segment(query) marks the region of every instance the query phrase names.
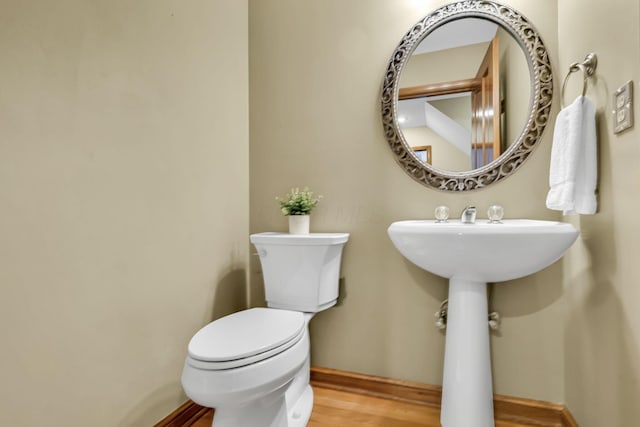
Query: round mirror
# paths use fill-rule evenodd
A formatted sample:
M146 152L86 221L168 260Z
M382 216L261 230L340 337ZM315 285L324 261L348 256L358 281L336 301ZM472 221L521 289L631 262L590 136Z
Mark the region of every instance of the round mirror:
M465 1L444 6L427 16L411 28L394 52L388 66L382 90L382 116L385 133L400 165L415 179L427 186L446 191L466 191L482 188L513 173L528 156L538 141L547 122L552 98L552 75L547 52L537 32L523 16L509 7L490 1Z

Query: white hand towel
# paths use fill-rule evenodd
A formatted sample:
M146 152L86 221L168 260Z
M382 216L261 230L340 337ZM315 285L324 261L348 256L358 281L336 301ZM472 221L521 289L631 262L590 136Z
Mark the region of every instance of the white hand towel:
M546 206L550 209L563 211L563 215L578 214L594 214L597 208L597 204L595 192L597 183L597 153L596 140L595 109L593 104L587 97L579 96L572 104L560 111L557 117L554 131L549 180L550 189L546 201Z

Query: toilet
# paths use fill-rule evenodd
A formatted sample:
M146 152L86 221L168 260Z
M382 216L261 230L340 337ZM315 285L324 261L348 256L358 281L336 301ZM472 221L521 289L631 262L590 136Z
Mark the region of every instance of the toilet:
M314 314L332 307L337 301L340 266L343 248L349 237L349 233L316 233L304 235L295 235L284 233L260 233L249 236L260 258L264 280L267 308L252 308L223 317L208 324L198 331L190 341L182 375L182 385L188 397L201 406L215 408L213 426L218 427L301 427L307 425L313 406L313 391L309 383L310 363L310 343L308 325Z

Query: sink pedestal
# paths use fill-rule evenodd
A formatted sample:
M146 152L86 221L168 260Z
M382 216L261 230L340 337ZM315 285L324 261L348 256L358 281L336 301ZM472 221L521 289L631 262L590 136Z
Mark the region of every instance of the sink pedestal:
M449 281L448 307L441 411L441 423L443 427L494 427L493 400L488 318L487 283L453 278Z
M442 427L494 427L487 296L487 284L520 278L541 270L559 259L578 237L578 232L571 224L548 221L508 219L498 224L483 221L469 224L454 220L442 223L431 220L411 220L394 222L388 229L389 236L400 253L416 265L436 275L450 279L441 414Z

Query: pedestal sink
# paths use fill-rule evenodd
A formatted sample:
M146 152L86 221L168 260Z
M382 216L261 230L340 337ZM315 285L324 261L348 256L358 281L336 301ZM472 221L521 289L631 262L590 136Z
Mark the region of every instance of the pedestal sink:
M458 221L439 223L432 220L395 221L388 229L388 234L399 252L416 265L435 274L449 279L448 309L441 411L441 423L443 427L494 427L492 382L489 341L487 295L486 284L514 279L534 273L550 265L559 259L577 239L578 232L571 224L548 221L513 219L495 223L479 220L473 224L464 224Z

